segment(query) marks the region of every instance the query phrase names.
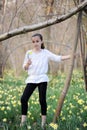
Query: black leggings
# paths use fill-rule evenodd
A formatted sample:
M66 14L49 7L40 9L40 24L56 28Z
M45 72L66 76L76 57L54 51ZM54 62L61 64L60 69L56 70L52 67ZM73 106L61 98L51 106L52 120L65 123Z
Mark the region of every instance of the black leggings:
M25 89L21 98L21 107L22 115L27 115L28 107L28 101L31 95L37 86L38 86L39 96L39 100L41 107L41 113L42 115L46 115L47 113L47 108L46 97L47 83L48 82L43 82L39 83L29 83L27 84Z

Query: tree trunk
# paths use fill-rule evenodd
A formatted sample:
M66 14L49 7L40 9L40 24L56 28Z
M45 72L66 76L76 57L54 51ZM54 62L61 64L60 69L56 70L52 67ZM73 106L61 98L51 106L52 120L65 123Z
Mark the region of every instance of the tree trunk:
M3 73L4 65L3 67L4 59L4 54L3 50L4 52L2 42L0 42L0 78L3 78ZM0 3L0 10L1 10L3 15L4 15L6 8L6 6L7 0L1 0ZM0 26L2 27L1 23ZM2 33L1 30L0 33Z
M69 88L72 75L74 63L74 54L75 54L78 42L79 35L80 31L80 25L82 17L82 12L80 12L78 16L77 23L77 27L75 41L72 53L71 57L71 61L68 72L67 73L67 74L66 78L67 76L63 90L58 101L58 103L54 117L53 122L56 123L58 117L59 117L63 104L65 98Z
M53 8L54 0L47 0L45 1L47 6L46 11L46 15L51 15L53 12Z
M45 18L50 19L53 17L51 16L50 16L53 12L53 8L54 0L45 0L46 5L46 9L45 14L47 17ZM51 26L50 26L46 28L44 32L44 34L46 38L46 40L48 40L52 37L50 36L51 34Z
M3 76L3 47L1 42L0 44L0 78L4 77Z

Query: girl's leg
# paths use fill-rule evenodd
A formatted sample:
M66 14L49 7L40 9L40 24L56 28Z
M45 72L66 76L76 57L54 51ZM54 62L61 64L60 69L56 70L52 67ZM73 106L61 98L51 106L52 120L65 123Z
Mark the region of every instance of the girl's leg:
M42 127L44 127L46 122L46 120L47 108L46 97L47 83L48 82L42 82L44 83L40 83L38 86L39 94L39 100L41 107L42 121Z
M25 124L24 123L26 120L27 113L28 107L28 100L35 89L36 88L36 84L30 83L29 82L26 86L26 87L21 98L21 111L22 115L21 120L21 124Z

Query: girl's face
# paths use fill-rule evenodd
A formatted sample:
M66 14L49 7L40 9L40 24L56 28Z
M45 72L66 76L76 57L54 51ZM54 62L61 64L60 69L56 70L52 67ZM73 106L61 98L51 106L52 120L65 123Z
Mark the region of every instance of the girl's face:
M42 41L41 40L39 37L40 36L34 36L36 37L32 37L33 48L37 50L40 50L41 48Z

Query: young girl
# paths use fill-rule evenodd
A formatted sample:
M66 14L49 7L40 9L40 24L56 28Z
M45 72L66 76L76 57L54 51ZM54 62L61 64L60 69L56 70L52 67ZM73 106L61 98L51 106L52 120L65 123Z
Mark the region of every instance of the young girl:
M29 76L28 77L26 80L26 87L21 98L22 117L21 118L21 126L23 126L24 122L25 124L28 108L28 101L29 99L36 87L38 87L39 95L39 100L41 108L42 120L42 121L41 125L44 130L45 122L46 124L47 107L46 98L46 94L48 79L47 73L48 71L48 64L49 60L50 60L54 61L59 62L63 60L66 60L70 58L70 55L65 56L61 56L53 54L53 53L46 49L45 49L43 41L43 38L41 34L36 34L32 36L32 45L33 49L32 50L28 50L26 53L23 65L23 67L26 71L27 70Z

